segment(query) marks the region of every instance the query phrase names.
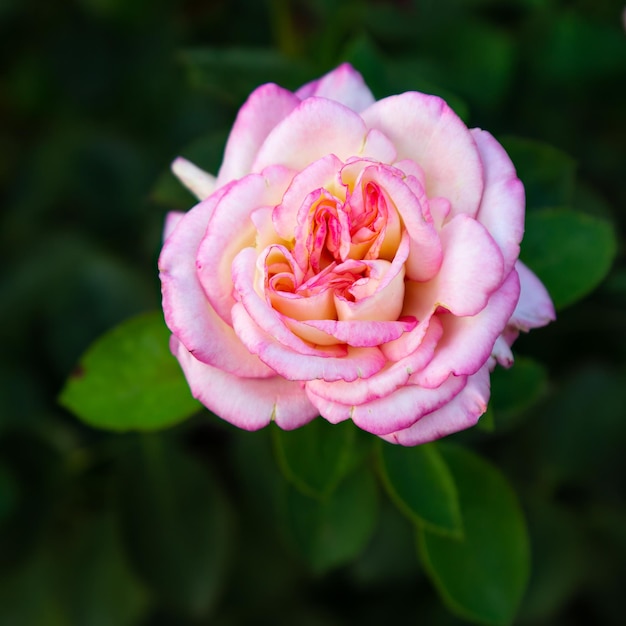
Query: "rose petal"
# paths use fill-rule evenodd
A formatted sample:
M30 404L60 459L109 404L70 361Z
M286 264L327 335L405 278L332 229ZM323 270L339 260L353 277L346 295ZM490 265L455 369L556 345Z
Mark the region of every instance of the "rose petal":
M354 302L335 292L334 300L339 320L351 321L356 320L383 321L392 321L398 319L403 307L404 294L405 288L404 277L405 273L404 266L408 253L408 236L404 232L396 257L392 263L381 260L360 262L370 268L370 277L361 279L355 282L347 291L354 297ZM335 271L338 272L342 266L340 264Z
M182 157L178 157L171 165L172 171L183 184L188 189L200 200L204 200L215 190L216 184L216 178Z
M289 115L272 130L261 147L252 167L252 171L260 171L269 165L280 164L296 170L302 170L312 163L330 154L343 161L362 152L367 131L364 122L358 114L340 103L322 98L313 97L305 100Z
M411 285L412 297L423 303L430 303L435 308L440 305L455 315L462 316L474 315L486 306L492 292L500 286L503 276L503 261L501 251L484 227L480 223L466 215L460 213L445 225L440 234L443 251L443 260L438 274L428 283ZM420 319L419 315L412 313Z
M363 80L362 76L349 63L344 63L335 69L319 79L306 84L296 91L296 95L302 99L314 96L322 97L337 101L357 112L361 111L369 106L375 101L371 92Z
M375 171L372 177L386 193L394 205L402 219L405 228L410 238L410 249L406 267L407 277L411 280L426 281L434 277L441 265L442 259L442 250L439 237L432 223L428 221L428 201L422 189L418 189L422 197L416 195L417 188L411 189L407 183L407 179L403 180L395 171L387 167L379 166L370 168L368 172ZM413 183L419 184L417 180L413 178Z
M497 339L493 347L491 355L499 364L506 368L508 368L512 366L514 362L514 358L509 345L503 336L501 334Z
M398 388L405 385L413 373L421 369L432 359L436 346L442 335L442 325L435 319L432 324L422 324L415 330L421 334L421 340L414 352L396 363L388 363L381 371L366 379L358 379L349 383L343 381L327 382L319 380L306 382L307 392L311 392L321 399L345 405L361 405L382 398L386 397Z
M478 372L468 378L465 387L453 398L437 409L425 415L410 427L382 437L389 442L407 446L413 446L430 442L450 434L466 429L475 425L482 414L486 411L490 393L489 367L486 363Z
M240 109L226 144L223 161L217 177L217 186L219 187L235 179L241 178L252 171L252 165L256 157L258 150L274 127L291 113L300 104L300 99L291 92L273 84L265 84L255 90Z
M375 128L383 132L396 146L399 161L406 158L413 160L423 168L426 178L426 189L429 197L442 196L451 202L452 214L463 213L476 216L483 189L483 173L479 155L474 140L463 122L441 98L414 92L409 92L379 100L360 114L369 128Z
M332 423L336 423L349 418L359 427L373 434L380 435L386 435L411 426L424 415L435 410L449 402L462 390L466 383L466 377L451 377L436 389L428 389L413 385L409 385L398 388L387 396L357 405L347 405L325 400L311 392L307 382L306 389L308 397L323 417Z
M336 156L332 155L327 155L313 163L294 176L281 201L273 210L272 219L276 232L286 240L290 240L294 237L299 215L302 219L301 211L302 205L311 193L322 188L336 196L345 198L345 190L338 174L343 164Z
M242 333L254 340L263 343L265 338L260 332L268 335L274 341L281 343L287 348L300 354L312 357L316 356L324 358L332 356L340 357L346 354L345 348L337 346L321 349L315 347L295 336L282 320L282 316L270 306L268 302L258 294L254 287L256 268L256 251L251 248L244 248L233 260L232 267L233 285L239 299L243 305L246 315L239 311L239 323ZM253 323L255 328L250 327L248 319ZM233 316L237 304L232 311Z
M410 380L415 384L427 387L437 387L451 374L458 375L471 375L478 371L488 359L495 343L505 326L517 302L519 295L519 279L516 272L512 271L503 284L491 297L486 307L475 316L459 317L449 314L436 314L444 326L444 333L433 359L422 371L415 374Z
M330 381L339 380L351 381L361 377L368 377L379 371L386 363L381 351L376 348L347 348L342 356L333 356L338 352L330 347L325 354L322 349L315 350L309 347L309 354L304 354L281 342L258 326L241 303L237 303L233 308L233 325L237 335L247 348L280 375L289 380L299 380L303 381L321 379ZM290 344L302 341L293 335Z
M240 428L252 431L267 426L272 419L283 429L290 430L304 425L317 416L318 412L308 399L301 385L276 376L262 380L252 379L229 373L201 362L194 358L173 335L170 344L171 351L179 361L194 396L204 405L223 419Z
M234 256L244 247L254 245L256 228L251 219L252 213L261 206L274 204L279 201L291 179L290 171L280 167L265 170L262 174L252 174L232 183L217 203L206 229L206 233L198 249L196 266L199 278L204 290L206 297L220 317L230 325L230 311L235 301L232 295L233 286L230 267Z
M520 281L520 297L509 323L514 327L524 331L543 326L556 319L554 307L548 292L540 280L528 267L518 260L515 265Z
M207 302L195 269L196 253L206 225L218 201L230 187L224 187L216 192L207 200L199 204L186 214L164 244L159 260L160 277L162 285L163 307L166 323L171 330L197 359L230 372L252 377L269 377L275 373L248 351L237 338L232 328L223 322Z
M185 212L171 211L166 214L166 215L163 233L163 243L174 230L178 224L185 215Z
M524 231L525 194L523 185L517 176L514 166L505 150L488 132L472 128L471 133L475 140L483 163L485 175L485 187L477 218L486 228L502 250L504 261L504 272L508 273L512 268L519 255L520 245Z
M289 327L301 336L309 330L319 331L328 337L332 343L344 343L356 347L374 347L395 339L414 328L418 324L414 318L406 318L396 321L361 321L309 320L303 321L285 320Z

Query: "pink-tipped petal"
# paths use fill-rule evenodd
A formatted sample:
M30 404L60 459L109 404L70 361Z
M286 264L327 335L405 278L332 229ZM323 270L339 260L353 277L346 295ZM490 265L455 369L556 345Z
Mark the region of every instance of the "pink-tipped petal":
M207 302L204 292L197 276L195 265L197 250L208 220L220 198L228 188L223 188L185 214L164 245L159 260L160 277L162 285L163 307L166 323L171 330L197 359L232 373L252 377L265 377L273 375L272 371L241 344L230 326L224 323Z
M241 303L237 303L233 308L233 324L238 337L251 352L255 354L278 374L289 380L302 381L321 379L330 381L339 380L351 381L361 377L368 377L379 371L385 365L385 359L378 348L344 348L344 355L335 356L336 352L329 347L326 353L321 349L315 350L307 346L309 351L317 354L304 354L282 343L255 323ZM292 335L293 339L290 343L302 341Z
M204 200L215 190L216 184L216 178L182 157L178 157L171 165L172 171L183 184L188 189L200 200Z
M345 405L361 405L388 396L398 388L405 385L413 373L422 369L432 358L437 344L442 334L442 325L435 319L430 326L426 325L421 327L422 340L414 352L395 363L388 363L381 371L367 379L358 379L349 383L343 381L329 382L318 380L306 382L307 392L311 392L321 399Z
M359 405L346 405L325 400L317 396L310 391L307 383L307 393L310 400L316 407L322 416L332 423L351 418L357 426L366 431L378 435L386 435L398 430L406 428L413 424L424 415L435 410L449 402L462 390L466 383L465 377L456 377L452 376L436 389L427 389L412 385L401 387L384 397Z
M491 356L501 365L506 368L508 368L512 366L514 362L514 358L510 346L504 337L501 334L497 339L493 347Z
M184 212L172 211L167 213L165 220L163 234L163 243L167 239L174 230L185 214Z
M478 210L483 189L483 175L481 162L476 145L467 127L441 98L414 92L410 92L380 100L361 113L368 128L375 128L383 132L395 145L398 153L398 160L411 159L421 166L425 174L428 197L443 196L451 202L452 214L463 213L475 216Z
M440 234L443 251L443 261L437 275L429 282L413 287L417 293L412 296L435 307L441 306L458 316L473 316L485 307L492 293L501 285L503 277L503 261L501 251L488 232L480 223L466 215L460 213L445 225Z
M331 153L316 161L294 176L281 201L273 210L272 219L276 232L284 239L291 240L294 236L301 208L306 198L313 192L322 188L336 195L345 195L342 184L339 178L339 172L343 163ZM301 220L305 217L300 215Z
M279 201L291 179L291 175L287 169L277 167L266 170L263 174L251 174L231 184L228 190L217 203L206 229L206 233L198 249L196 264L198 275L206 296L214 309L223 320L230 324L230 311L233 305L231 267L233 258L244 247L255 245L256 228L250 216L259 207L275 204Z
M453 398L439 408L423 416L411 426L406 429L381 437L387 441L405 446L413 446L427 443L448 435L474 426L482 414L486 411L490 393L489 367L486 363L478 372L468 378L464 388Z
M541 327L556 319L555 309L549 294L541 281L528 267L518 260L515 265L520 281L520 297L509 324L519 330L528 331L533 328Z
M524 231L525 194L523 185L517 176L514 166L505 150L490 133L479 129L472 129L471 133L475 140L484 166L485 178L485 187L477 218L486 228L502 250L504 261L504 272L508 273L513 267L519 255L520 245Z
M273 420L283 429L288 430L303 426L319 414L308 399L301 385L276 376L261 380L242 377L203 363L194 358L173 335L170 342L171 351L179 361L194 396L209 409L223 419L240 428L251 431L260 429Z
M416 327L416 320L412 318L406 318L396 321L360 321L310 320L294 323L295 328L307 327L319 330L335 339L335 343L343 343L356 347L374 347L395 339Z
M432 223L427 220L428 211L427 207L428 201L417 180L412 181L414 186L413 190L408 183L397 175L397 170L382 166L374 168L369 168L368 172L373 171L371 178L383 188L403 221L404 226L410 238L410 247L406 267L407 276L412 280L425 281L431 279L439 270L442 260L442 250L439 237Z
M459 317L449 314L438 314L437 316L443 324L444 332L433 359L421 372L415 374L411 379L412 383L428 387L437 387L451 374L458 375L471 375L478 371L490 357L493 346L505 327L516 304L519 296L519 279L516 272L512 271L503 284L491 297L486 307L475 316Z
M374 97L361 76L350 64L344 63L321 78L306 84L296 91L296 95L302 99L314 96L322 97L337 101L355 111L360 112L375 102Z
M343 161L361 153L367 133L367 128L359 115L340 103L322 98L314 97L302 101L298 107L272 130L261 147L252 166L253 171L260 171L269 165L280 164L296 170L302 170L310 164L330 154Z
M240 178L253 171L252 166L260 147L272 130L298 106L300 99L291 92L271 83L260 86L254 91L240 109L228 139L225 149L224 158L217 179L217 187L221 186L233 180Z

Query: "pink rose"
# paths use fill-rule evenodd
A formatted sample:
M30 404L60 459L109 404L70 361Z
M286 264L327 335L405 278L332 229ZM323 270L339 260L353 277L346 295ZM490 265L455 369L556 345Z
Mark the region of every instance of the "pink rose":
M320 414L333 424L350 418L358 427L404 446L423 443L474 425L486 408L490 393L489 376L495 364L512 365L511 345L519 333L554 320L553 304L541 282L517 259L524 228L524 189L505 150L488 132L468 128L440 97L410 92L376 101L360 76L350 65L344 65L293 93L271 83L257 88L240 110L226 146L224 160L216 179L180 158L172 166L179 177L202 201L186 214L169 214L160 262L165 319L172 332L171 349L180 362L194 396L220 417L246 430L257 430L273 420L283 429L299 428Z

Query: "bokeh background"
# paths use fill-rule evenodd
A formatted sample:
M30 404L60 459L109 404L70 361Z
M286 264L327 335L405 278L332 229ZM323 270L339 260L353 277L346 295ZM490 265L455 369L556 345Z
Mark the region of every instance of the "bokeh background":
M626 571L626 270L623 247L626 219L626 35L620 0L346 0L1 0L0 5L0 184L0 346L0 624L10 626L123 626L277 624L368 624L405 619L424 624L465 624L446 610L418 565L408 526L382 506L376 533L361 555L322 574L312 571L284 537L265 490L275 471L266 432L243 436L204 411L172 429L149 435L111 433L85 425L56 402L60 390L90 342L132 314L159 309L160 295L156 266L165 212L188 209L194 202L168 172L168 164L180 153L215 173L229 128L240 105L255 86L272 80L292 89L349 59L363 74L377 97L412 89L443 95L470 126L481 126L499 137L532 139L531 149L510 138L513 157L536 205L569 206L605 220L617 233L617 254L608 277L581 301L560 308L558 322L518 341L517 354L542 364L533 405L507 414L505 396L492 433L484 433L473 443L502 469L516 489L529 522L534 571L516 623L541 626L623 624Z

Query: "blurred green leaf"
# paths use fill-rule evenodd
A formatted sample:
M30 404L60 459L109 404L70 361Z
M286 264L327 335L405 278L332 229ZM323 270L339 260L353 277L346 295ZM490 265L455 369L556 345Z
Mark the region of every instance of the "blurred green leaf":
M286 485L284 505L285 530L292 543L314 572L321 573L349 562L362 552L374 532L378 510L378 496L375 480L369 471L361 468L348 476L327 499L322 501L305 495L289 485Z
M285 477L304 494L316 498L325 498L335 489L350 467L351 456L354 448L354 438L355 427L348 421L334 425L319 417L302 428L290 431L285 431L278 428L273 429L274 446L279 465Z
M623 76L626 59L626 46L623 33L616 27L619 19L619 4L615 2L614 23L610 24L597 21L573 9L560 13L554 23L549 37L544 37L543 45L535 48L536 55L535 60L537 72L545 80L567 85L577 89L603 76Z
M493 625L506 625L512 622L525 589L529 573L529 544L524 518L514 493L506 480L493 465L468 450L448 444L440 444L440 451L454 478L458 491L464 527L464 539L454 539L418 526L417 536L420 555L426 569L444 601L453 612L470 621Z
M586 565L588 557L588 544L579 520L575 514L550 502L534 501L529 508L529 528L532 541L532 559L533 565L528 590L520 611L520 623L552 623L552 617L576 592L579 584L588 572Z
M463 533L463 523L459 507L458 493L451 473L436 444L426 444L410 448L381 442L378 446L379 467L383 482L390 496L398 508L419 527L425 527L431 531L461 537Z
M130 570L119 539L117 527L112 515L108 514L92 519L87 519L77 530L72 539L72 545L63 555L66 568L65 591L71 624L94 626L132 626L137 623L148 607L148 593Z
M0 526L0 574L5 571L10 572L32 552L33 546L38 545L43 535L47 532L62 493L68 488L62 460L57 450L49 443L48 436L52 429L49 422L43 436L29 432L7 431L0 439L0 458L9 475L9 484L13 482L13 487L9 486L9 508L5 510L5 517ZM10 496L10 490L14 490L14 496Z
M95 342L83 356L77 369L70 377L59 398L60 403L90 425L118 431L136 430L149 430L163 428L187 418L201 407L192 397L189 388L177 362L168 349L169 331L163 321L161 311L135 317L122 323Z
M511 425L519 415L534 405L547 391L548 383L547 371L543 365L528 357L516 356L514 365L508 369L498 367L491 373L491 397L490 406L493 410L497 427Z
M604 490L622 492L625 486L626 468L623 451L623 443L626 439L626 404L625 371L603 364L587 363L560 382L558 393L553 395L537 410L537 420L534 426L536 441L534 450L538 455L542 478L554 482L551 486L562 484L575 484L578 488L585 487L596 494Z
M602 218L565 209L549 208L527 214L526 223L526 232L522 246L521 258L540 278L548 290L557 309L562 308L577 301L594 289L607 274L615 257L617 245L615 233L611 223Z
M200 48L184 50L180 56L183 65L187 71L190 83L195 88L209 93L215 97L233 105L239 105L255 89L263 83L273 82L288 89L295 89L316 75L306 62L289 58L269 48L254 49L241 47L222 49Z
M57 585L59 569L58 563L49 550L39 550L25 563L0 577L0 624L10 626L73 626L63 606Z
M380 506L379 521L373 537L363 552L350 568L351 577L359 586L373 590L382 586L391 586L402 585L405 580L415 581L420 574L418 561L413 550L414 540L414 526L405 516L399 515L395 506L387 499L383 499Z
M171 606L195 618L205 617L212 611L225 583L226 570L232 537L231 514L223 495L209 471L162 436L152 434L141 436L140 445L128 451L119 468L118 483L121 529L131 563L134 569L164 604Z
M387 64L387 70L389 75L390 95L407 91L417 91L438 96L445 100L448 104L461 119L467 122L469 118L469 109L466 103L452 90L446 87L445 75L446 71L437 63L429 59L404 57Z
M6 466L0 464L0 529L4 520L10 516L15 509L18 501L19 493L18 485L13 475Z
M559 206L570 206L573 200L576 169L576 162L564 152L550 145L525 138L506 136L499 139L516 167L517 173L525 188L527 209L532 210L540 208Z

